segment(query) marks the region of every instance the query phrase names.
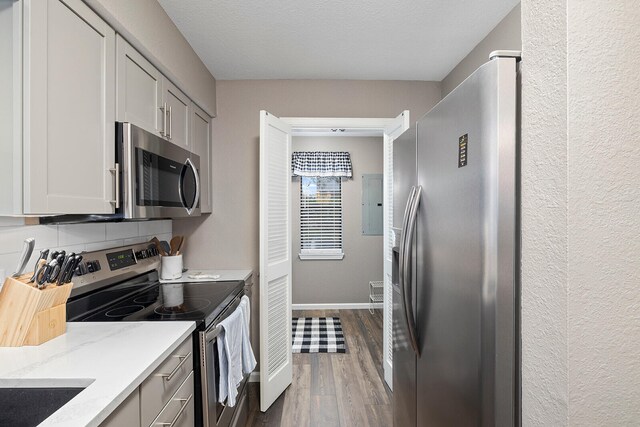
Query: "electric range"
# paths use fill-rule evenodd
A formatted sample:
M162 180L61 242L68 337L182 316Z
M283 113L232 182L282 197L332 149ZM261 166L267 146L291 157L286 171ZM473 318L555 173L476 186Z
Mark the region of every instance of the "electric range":
M175 283L167 284L159 283L157 271L153 271L108 288L80 297L72 299L67 305L68 321L169 321L174 320L195 321L199 330L211 324L244 287L244 281Z
M157 270L160 265L160 256L152 244L145 243L98 251L83 253L83 262L77 269L71 296L67 304L67 321L100 322L125 321L195 321L197 326L193 336L194 374L194 399L197 425L212 426L228 426L243 418L239 413L246 413L248 405L246 388L247 376L238 389L238 404L234 407L228 407L217 402L219 378L217 372L218 357L217 338L220 332L219 323L236 309L242 296L250 292L243 280L210 282L160 283Z

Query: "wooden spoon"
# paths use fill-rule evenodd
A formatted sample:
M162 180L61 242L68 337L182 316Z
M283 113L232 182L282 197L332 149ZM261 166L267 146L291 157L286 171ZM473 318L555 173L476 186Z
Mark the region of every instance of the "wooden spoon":
M184 236L179 236L180 238L181 239L177 249L176 255L178 255L180 254L185 241L186 240Z
M182 240L182 236L174 236L170 241L170 255L172 255L172 256L176 255L180 248Z

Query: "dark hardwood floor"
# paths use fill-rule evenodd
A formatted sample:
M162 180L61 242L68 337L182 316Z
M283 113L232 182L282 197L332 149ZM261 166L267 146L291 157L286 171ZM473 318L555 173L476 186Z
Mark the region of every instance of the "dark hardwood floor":
M345 335L347 350L346 354L293 354L293 382L265 414L259 411L258 383L250 383L250 412L247 426L331 427L335 426L350 427L355 426L388 427L392 426L392 402L391 393L383 379L382 310L377 310L373 315L367 310L306 310L293 312L293 317L340 317Z

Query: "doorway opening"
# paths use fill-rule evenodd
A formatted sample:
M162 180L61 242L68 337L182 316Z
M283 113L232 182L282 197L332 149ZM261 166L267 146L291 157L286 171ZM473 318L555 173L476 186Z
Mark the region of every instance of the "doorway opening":
M310 398L327 395L321 393L333 390L336 397L332 402L339 406L343 400L338 395L342 392L354 397L371 392L369 399L381 405L378 409L383 412L386 404L389 418L391 414L390 389L392 385L391 300L391 274L393 237L392 224L393 187L392 142L409 127L409 112L405 111L395 118L278 118L265 112L261 135L261 330L269 331L269 308L280 307L278 298L268 296L287 294L275 288L289 286L288 303L283 305L289 317L340 317L345 335L353 334L352 339L346 338L349 355L329 355L315 354L305 358L293 358L282 363L282 368L274 371L280 377L271 388L267 378L263 378L263 366L269 367L269 336L261 334L261 410L266 411L271 405L290 404L289 394L293 400L310 393L294 391L299 388L314 387ZM269 220L277 217L268 215L277 209L268 202L279 196L269 192L285 178L274 169L275 165L288 165L292 151L301 150L350 151L331 143L313 143L320 137L345 143L349 140L379 145L379 170L367 170L366 163L354 163L354 175L358 175L358 183L346 182L339 191L358 195L358 208L354 216L353 207L349 208L349 221L366 216L361 203L362 183L365 179L375 184L376 175L382 175L382 198L376 205L382 204L381 243L378 256L380 271L371 273L361 286L366 293L361 302L341 303L335 298L316 299L314 303L292 305L291 286L301 273L322 280L325 261L302 260L300 238L300 200L305 196L304 185L315 185L298 178L291 178L291 170L286 171L287 186L286 209L280 211L280 217L287 217L271 229L285 234L286 251L289 265L296 264L298 268L277 267L279 276L275 274L275 268L269 269L269 238L274 242L275 231L269 235ZM369 311L369 281L383 282L384 302L372 316ZM283 380L286 374L294 381L286 393L282 393L292 381ZM338 411L339 417L349 416L349 411ZM346 251L345 257L358 257L352 252ZM291 345L291 320L287 334ZM357 267L366 272L367 266L361 264ZM366 416L365 404L360 415ZM358 233L365 231L357 224ZM263 399L265 389L269 399ZM286 223L286 233L281 229ZM366 352L376 355L366 357ZM315 365L315 375L310 375ZM349 183L350 189L343 188Z

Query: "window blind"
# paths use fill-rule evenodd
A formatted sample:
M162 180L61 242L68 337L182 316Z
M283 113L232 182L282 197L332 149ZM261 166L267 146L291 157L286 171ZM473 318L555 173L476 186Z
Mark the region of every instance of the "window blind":
M341 177L301 177L300 223L301 239L301 254L342 254L342 217L341 194Z

